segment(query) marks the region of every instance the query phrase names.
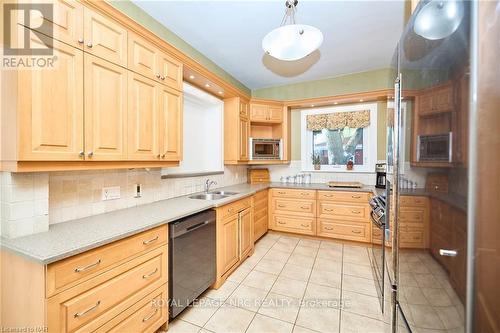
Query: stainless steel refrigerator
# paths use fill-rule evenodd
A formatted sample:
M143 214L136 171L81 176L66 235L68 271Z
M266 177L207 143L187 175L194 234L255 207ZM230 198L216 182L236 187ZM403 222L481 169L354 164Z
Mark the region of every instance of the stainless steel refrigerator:
M421 1L413 13L397 46L392 65L395 90L389 100L395 107L387 109L387 185L386 200L390 205L385 214L388 243L385 247L385 264L388 286L384 295L385 312L390 314L392 332L500 332L500 178L500 6L498 1ZM404 205L409 201L407 197L427 198L423 205L414 209ZM420 240L419 246L411 246L412 239Z

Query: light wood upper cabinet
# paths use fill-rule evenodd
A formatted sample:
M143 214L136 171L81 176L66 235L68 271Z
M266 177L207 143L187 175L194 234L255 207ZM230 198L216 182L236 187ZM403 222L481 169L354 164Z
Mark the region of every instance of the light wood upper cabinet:
M158 65L157 63L158 59L157 55L158 51L156 47L151 43L140 37L132 33L129 33L128 48L128 69L143 75L148 78L152 79L159 78Z
M251 251L253 247L253 225L252 212L250 207L239 213L239 234L240 232L239 240L240 238L239 255L240 259L245 258Z
M182 90L182 85L183 81L182 77L183 73L183 67L181 63L173 58L162 52L159 52L157 57L158 69L158 73L160 74L160 78L161 82L173 88L178 90Z
M281 107L265 104L256 103L252 103L250 106L250 120L253 122L275 123L279 123L283 122L283 108Z
M127 159L127 80L127 70L121 67L97 57L90 55L85 55L85 134L85 158L89 160L123 160Z
M157 89L157 83L139 75L130 73L128 83L128 157L129 160L157 160L160 158L159 149L159 95L159 89Z
M34 30L42 33L77 48L82 48L84 39L83 28L83 5L77 1L69 0L53 0L49 1L53 6L53 15L52 19L42 15L42 13L38 11L31 11L30 23Z
M239 160L246 161L249 159L249 138L250 124L248 120L243 118L240 118L239 123Z
M249 103L248 103L241 101L239 106L240 112L240 116L244 118L249 118L249 110L250 108Z
M159 104L160 110L159 121L160 127L159 131L160 145L160 158L165 160L174 161L182 160L182 127L183 117L182 113L183 107L182 93L168 87L160 86L159 96L160 100Z
M102 15L85 7L84 12L84 47L85 51L124 67L127 67L127 29L110 18Z
M430 90L424 93L418 97L418 115L431 115L441 113L454 111L453 108L453 87L449 85L446 85L441 87Z
M70 161L81 160L80 152L84 149L83 140L83 51L53 40L54 55L58 57L57 64L53 69L35 69L19 71L18 124L11 124L18 127L18 161Z

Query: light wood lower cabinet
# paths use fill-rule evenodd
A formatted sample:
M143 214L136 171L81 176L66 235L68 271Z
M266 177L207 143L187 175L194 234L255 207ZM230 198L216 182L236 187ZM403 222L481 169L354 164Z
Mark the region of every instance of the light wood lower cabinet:
M268 230L268 196L269 190L264 190L259 192L254 195L254 243L265 234Z
M401 196L400 203L401 203L399 215L400 226L399 233L399 244L400 248L420 248L422 249L429 248L429 200L427 197L417 196Z
M332 220L328 219L318 218L318 228L317 235L319 236L335 238L363 242L368 242L371 240L370 233L371 224L367 223L361 223L349 221L337 220Z
M216 212L217 226L216 237L217 247L216 245L217 277L214 286L215 290L221 286L232 271L250 255L253 253L254 245L254 226L252 198L246 198L218 208L217 207Z
M311 235L316 235L316 219L313 217L306 217L290 215L281 215L271 214L271 223L273 230L295 233Z
M130 330L137 332L153 332L167 322L168 312L168 231L166 226L162 226L46 266L30 262L21 257L2 251L2 282L8 284L10 291L2 290L2 327L19 327L46 326L49 332L102 332ZM14 283L18 276L29 276L31 283ZM33 313L27 313L28 309L34 309Z

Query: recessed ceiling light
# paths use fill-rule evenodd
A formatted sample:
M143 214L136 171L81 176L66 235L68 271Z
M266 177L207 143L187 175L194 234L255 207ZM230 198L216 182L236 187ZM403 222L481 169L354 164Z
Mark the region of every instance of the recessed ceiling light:
M358 100L361 102L363 102L363 99Z
M194 78L195 80L195 76L194 75L190 75L189 78L193 80Z
M222 95L224 93L222 91L218 91L218 94Z
M338 103L339 102L334 102L334 105L337 105Z
M210 88L211 87L210 84L206 83L205 86L206 88Z
M312 104L311 103L311 107L314 107L316 105Z

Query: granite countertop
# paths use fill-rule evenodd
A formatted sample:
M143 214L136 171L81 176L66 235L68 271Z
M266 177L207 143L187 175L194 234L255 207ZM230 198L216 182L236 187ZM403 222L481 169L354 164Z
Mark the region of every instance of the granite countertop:
M239 193L222 199L210 201L189 198L192 194L111 212L52 225L47 232L12 239L0 238L1 247L28 258L42 264L49 264L152 228L169 223L190 215L209 209L216 208L252 195L259 191L269 188L285 188L319 190L351 191L368 192L377 194L380 190L372 186L364 186L360 188L332 188L324 184L315 183L311 184L285 184L277 182L266 184L249 184L245 183L216 189ZM401 193L405 195L425 195L437 198L456 206L464 203L460 198L445 194L427 192L423 190L412 190Z

